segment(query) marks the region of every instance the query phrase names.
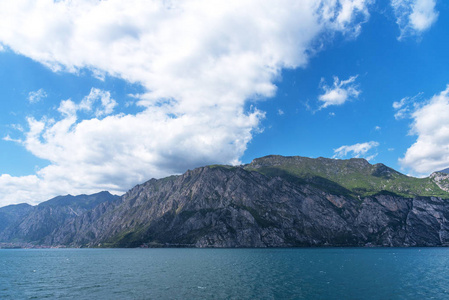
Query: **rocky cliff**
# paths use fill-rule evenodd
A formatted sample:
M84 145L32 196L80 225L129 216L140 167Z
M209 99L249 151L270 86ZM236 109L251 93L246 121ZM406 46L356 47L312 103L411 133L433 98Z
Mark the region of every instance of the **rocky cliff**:
M435 172L430 175L431 180L442 190L446 192L449 192L449 173L446 173L441 171L439 172Z
M449 246L449 194L440 188L432 178L418 179L405 176L381 164L372 165L362 159L342 160L270 156L253 161L250 165L234 167L226 166L208 166L188 171L184 174L157 180L153 179L133 188L119 199L99 203L95 206L66 219L38 242L50 245L101 247L272 247L325 246ZM434 193L440 197L433 196L428 193Z

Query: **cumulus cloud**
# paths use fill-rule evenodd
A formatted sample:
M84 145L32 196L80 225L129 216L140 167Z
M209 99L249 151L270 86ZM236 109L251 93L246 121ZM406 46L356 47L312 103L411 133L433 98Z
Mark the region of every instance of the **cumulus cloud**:
M79 104L69 100L61 101L59 108L60 116L59 120L44 118L37 120L31 116L27 121L29 129L24 139L17 141L37 157L50 161L51 165L38 171L36 175L16 178L8 176L0 179L0 189L8 189L12 181L18 186L21 182L34 185L36 193L47 195L51 191L56 194L77 193L89 193L101 190L108 190L120 194L123 189L153 177L158 177L181 172L192 166L215 162L217 157L229 163L238 163L237 159L243 152L252 135L252 131L264 114L256 110L235 117L230 125L226 119L221 118L218 111L213 110L203 111L201 115L185 115L177 117L170 117L163 111L147 110L136 115L119 114L99 119L80 120L78 115L86 106L87 95ZM15 192L13 196L23 196L24 194ZM191 154L185 149L192 149Z
M397 23L401 32L399 38L399 40L405 37L413 35L419 35L430 28L436 21L438 17L438 12L435 10L436 0L391 0L391 5L393 8L397 21Z
M344 158L349 156L352 157L359 158L361 157L366 159L369 161L373 159L377 156L377 153L372 153L372 151L369 151L379 146L379 143L375 141L371 141L369 142L359 143L352 145L345 145L340 147L336 149L334 149L334 154L333 158Z
M367 20L369 0L305 0L299 1L287 0L275 1L236 0L224 2L191 0L181 1L145 1L141 0L115 1L70 1L18 0L0 2L0 42L15 52L31 58L55 71L78 72L84 69L90 69L96 77L113 76L141 85L146 92L136 96L136 103L143 109L139 114L127 115L117 111L119 99L113 100L108 92L93 89L85 99L60 101L59 119L30 117L22 144L35 156L51 161L50 165L34 175L33 180L48 196L66 192L77 193L104 189L120 192L150 177L160 177L209 163L238 163L265 113L255 110L245 111L247 101L273 96L277 90L274 83L283 68L304 67L316 47L337 31L355 37L360 31L360 25ZM42 196L20 198L2 192L3 201L43 201ZM4 189L10 180L7 176L0 180L0 191ZM81 118L81 113L92 113L92 118ZM29 177L17 178L30 181Z
M2 174L0 177L0 190L9 197L12 201L7 199L3 199L1 203L2 205L15 203L19 199L27 199L27 202L33 203L32 199L38 196L47 196L49 191L40 191L39 180L37 176L33 175L18 177L14 177L7 174Z
M417 108L411 115L413 120L410 133L417 136L417 140L412 146L408 148L404 156L399 161L402 166L422 175L427 175L432 172L449 167L449 84L444 91L437 95L435 95L426 103Z
M357 79L358 75L352 76L346 80L340 81L338 77L334 75L334 81L333 86L327 86L323 77L320 84L325 94L319 95L318 100L325 103L320 106L320 108L325 108L332 105L342 105L347 101L353 98L357 98L361 92L355 83L356 78Z
M47 97L47 94L44 89L38 89L40 90L30 92L28 96L28 99L30 103L36 103Z

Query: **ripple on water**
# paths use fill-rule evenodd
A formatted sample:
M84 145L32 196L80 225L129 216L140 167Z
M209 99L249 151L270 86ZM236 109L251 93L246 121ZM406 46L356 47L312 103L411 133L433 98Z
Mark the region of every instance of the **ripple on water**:
M0 260L3 266L0 270L0 299L37 298L68 298L87 299L98 298L121 299L125 298L216 299L285 299L329 299L402 299L446 298L448 292L449 278L446 274L449 266L449 248L372 249L342 248L320 249L84 249L0 250Z

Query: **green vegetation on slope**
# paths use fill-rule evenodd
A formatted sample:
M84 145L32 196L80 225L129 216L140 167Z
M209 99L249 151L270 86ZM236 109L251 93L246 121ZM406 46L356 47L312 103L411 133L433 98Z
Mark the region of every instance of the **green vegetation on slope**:
M356 158L345 160L322 158L316 159L301 157L267 156L265 157L256 159L250 164L243 167L249 171L256 171L270 177L279 176L298 183L305 182L326 190L332 193L350 196L368 196L380 193L389 192L406 197L421 196L433 196L445 198L449 198L449 193L439 188L431 177L423 178L416 178L407 176L396 171L382 164L378 164L372 165L364 159Z

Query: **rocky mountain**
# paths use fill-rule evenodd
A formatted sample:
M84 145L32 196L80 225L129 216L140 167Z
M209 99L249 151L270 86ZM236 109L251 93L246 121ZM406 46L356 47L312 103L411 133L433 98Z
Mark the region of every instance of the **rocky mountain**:
M440 172L435 172L430 175L430 179L442 190L446 192L449 192L449 175L448 173Z
M11 205L3 207L0 207L0 232L1 232L6 228L12 224L13 224L19 221L33 209L31 205L25 204L19 204L17 205Z
M4 223L4 227L0 226L0 242L29 242L42 244L47 236L51 234L62 226L69 220L81 215L97 206L98 204L110 202L118 199L120 197L112 195L108 192L101 192L93 195L84 195L74 196L70 195L64 196L59 196L35 206L31 206L27 204L12 205L0 208L0 220L8 220ZM4 219L2 213L11 217Z
M45 227L38 214L28 215L16 226L17 230L8 235L0 234L0 242L10 241L19 237L23 240L50 245L64 245L76 247L279 247L306 246L449 246L449 193L440 187L448 179L433 175L427 178L415 178L406 176L381 164L372 165L362 159L341 160L320 158L268 156L255 160L250 164L236 167L216 165L203 167L188 171L182 175L150 180L133 188L120 198L96 202L69 216L50 223L51 230ZM49 203L66 203L55 198L40 206L44 209Z

